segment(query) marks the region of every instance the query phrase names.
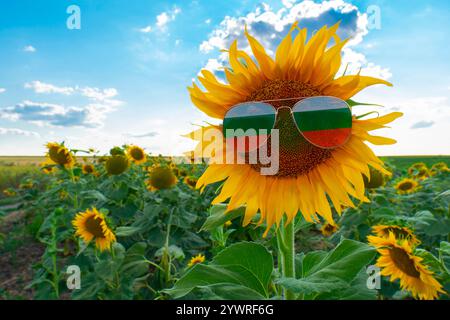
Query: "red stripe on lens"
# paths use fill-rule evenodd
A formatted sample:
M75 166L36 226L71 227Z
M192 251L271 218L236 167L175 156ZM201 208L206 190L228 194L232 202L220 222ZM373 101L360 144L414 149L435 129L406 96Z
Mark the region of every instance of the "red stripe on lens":
M344 144L348 139L351 133L351 128L340 128L338 129L323 130L311 131L303 131L302 133L305 138L311 143L319 147L326 148L333 148L338 147Z

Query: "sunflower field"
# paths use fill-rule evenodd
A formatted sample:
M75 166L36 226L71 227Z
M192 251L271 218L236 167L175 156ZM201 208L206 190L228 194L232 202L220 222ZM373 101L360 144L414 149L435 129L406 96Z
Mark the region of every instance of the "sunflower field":
M264 237L265 225L253 222L248 226L242 227L245 207L226 212L225 204L210 205L221 183L209 186L200 192L194 188L206 165L181 163L177 158L147 156L138 146L114 147L107 156L98 156L92 151L69 150L65 145L53 143L49 145L48 160L41 165L42 174L23 178L20 185L3 189L1 241L2 265L20 263L20 258L13 255L21 249L37 247L39 252L32 262L31 277L25 282L16 277L12 284L8 275L2 279L2 298L65 299L395 299L448 299L447 293L450 288L450 216L449 169L444 161L428 167L425 163L416 163L408 168L388 167L394 174L389 178L372 169L370 181L366 180L368 202L361 202L353 208L344 208L340 217L333 208L336 224L308 222L299 214L293 223L295 238L295 272L290 278L282 275L284 245L273 231ZM80 289L70 289L67 282L72 265L81 270ZM370 285L371 267L379 268L381 275Z
M245 27L245 36L252 52L252 57L233 42L227 51L230 67L224 69L226 82L204 68L197 78L202 87L195 82L188 89L193 104L207 116L223 121L221 125L208 124L187 135L199 144L185 157L152 156L137 145L114 146L106 154L73 148L63 142L48 142L46 160L40 164L40 173L29 173L4 188L1 200L0 249L0 297L7 299L69 299L208 300L212 299L265 300L363 300L450 299L450 173L448 156L436 161L425 160L398 166L398 159L377 157L369 146L396 144L392 138L373 135L370 131L385 128L403 114L399 112L384 114L359 112L358 105L370 105L352 100L353 96L372 85L393 86L384 80L358 74L337 76L341 63L341 51L346 42L337 35L338 24L321 28L308 37L308 31L294 22L272 58ZM261 173L267 163L231 163L216 161L228 157L228 136L217 139L220 144L209 157L197 157L211 147L202 132L210 130L223 131L224 127L237 124L274 129L279 133L279 170L270 176ZM265 132L266 141L273 142L278 134Z

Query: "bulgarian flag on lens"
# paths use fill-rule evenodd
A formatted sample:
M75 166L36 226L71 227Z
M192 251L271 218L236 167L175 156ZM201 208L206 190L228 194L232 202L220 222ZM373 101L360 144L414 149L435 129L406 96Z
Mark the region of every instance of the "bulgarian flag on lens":
M249 102L237 105L228 111L224 118L223 125L223 132L228 145L234 145L238 152L247 152L259 147L266 142L269 134L275 123L276 113L274 108L268 104L260 102Z
M327 148L334 148L343 145L348 139L351 133L352 123L352 116L350 107L346 102L340 99L332 97L310 97L299 102L294 106L293 111L295 121L300 131L307 140L318 147Z

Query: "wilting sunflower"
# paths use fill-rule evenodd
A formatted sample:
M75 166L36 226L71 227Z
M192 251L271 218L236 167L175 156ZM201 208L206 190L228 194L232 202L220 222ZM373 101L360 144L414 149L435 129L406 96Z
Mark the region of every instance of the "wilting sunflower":
M394 225L377 225L372 227L373 232L376 236L381 237L388 238L391 232L395 237L397 239L402 240L406 240L409 244L409 245L413 247L421 243L414 234L410 228Z
M198 180L196 177L192 176L186 176L183 180L183 182L191 188L194 189Z
M84 212L78 213L72 223L76 230L76 235L80 237L87 243L93 240L95 240L96 247L101 251L110 250L111 244L117 240L114 234L108 226L106 222L105 216L101 213L95 208L91 208L93 209L88 209Z
M177 179L170 167L164 166L155 166L150 169L149 176L145 183L146 183L148 191L154 191L158 190L169 189L177 183Z
M380 256L377 261L376 265L381 268L381 275L386 276L390 276L390 281L393 282L399 278L401 288L405 290L410 291L413 297L426 300L436 299L439 293L445 293L442 288L442 285L433 277L433 273L426 266L421 263L423 259L421 257L414 255L412 248L407 241L397 240L392 231L387 238L371 236L368 237L369 243L376 248Z
M188 264L188 267L191 267L195 265L196 264L203 263L205 260L205 256L202 254L198 254L198 255L191 258Z
M64 166L67 168L72 167L75 162L75 159L72 153L62 144L60 144L55 142L51 142L46 145L46 146L48 150L47 155L48 160L52 163Z
M121 174L126 171L129 166L129 161L127 157L123 155L117 154L115 155L109 156L105 162L105 168L108 174L113 175L117 175Z
M384 176L381 172L370 167L370 177L363 176L364 184L367 189L373 189L378 188L384 185L385 181Z
M404 178L395 185L395 188L399 194L410 194L415 192L420 188L419 183L415 180L408 178Z
M328 237L332 235L338 230L338 226L335 224L325 223L321 228L322 235Z
M147 157L144 150L138 146L132 145L131 145L127 147L127 155L130 160L136 164L141 164L146 162L147 158Z
M95 168L93 164L83 164L82 169L83 174L89 175L90 174L95 174L96 172Z
M284 116L279 115L274 129L279 129L280 153L278 174L270 176L260 175L260 165L211 163L198 182L197 187L202 188L209 184L225 180L220 193L214 200L213 205L229 200L228 211L246 205L244 225L249 223L259 210L261 216L259 223L266 222L266 234L274 223L279 224L285 213L288 224L300 210L308 222L319 221L317 215L324 217L327 222L334 223L327 195L340 214L341 205L355 207L349 195L366 202L363 175L369 176L369 165L385 174L389 175L382 162L365 143L365 141L378 145L395 144L396 140L368 134L367 132L381 128L403 114L396 112L379 117L364 120L353 117L351 136L345 145L332 150L319 148L311 144L299 133L291 116L284 112ZM335 78L341 64L341 50L348 40L341 40L336 33L339 24L330 27L324 26L307 40L307 29L299 29L295 23L279 45L274 59L269 56L263 46L245 30L245 33L256 62L243 50L239 50L235 40L228 51L230 68L223 69L228 83L221 83L209 70L202 70L198 79L207 91L202 91L195 82L189 89L192 102L202 111L213 118L224 119L226 112L235 105L243 102L318 96L333 96L346 101L368 86L377 84L392 85L383 80L361 75L345 75ZM209 126L190 133L189 138L200 140L204 129L214 128L221 130L221 126ZM201 140L190 156L201 154L210 143ZM276 108L286 105L291 108L296 101L273 102ZM329 47L332 38L335 43ZM293 32L298 33L293 40Z

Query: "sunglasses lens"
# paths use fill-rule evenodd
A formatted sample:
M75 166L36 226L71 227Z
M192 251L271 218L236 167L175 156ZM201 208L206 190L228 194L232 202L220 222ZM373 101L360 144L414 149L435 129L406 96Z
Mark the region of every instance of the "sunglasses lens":
M340 99L332 97L311 97L298 102L293 109L293 113L296 124L303 135L310 143L322 148L336 148L346 143L351 134L352 122L352 116L350 107L346 102Z
M247 152L256 149L266 142L269 134L275 123L276 113L273 107L269 104L257 102L238 104L228 111L223 122L223 129L224 135L228 144L233 143L238 152Z

